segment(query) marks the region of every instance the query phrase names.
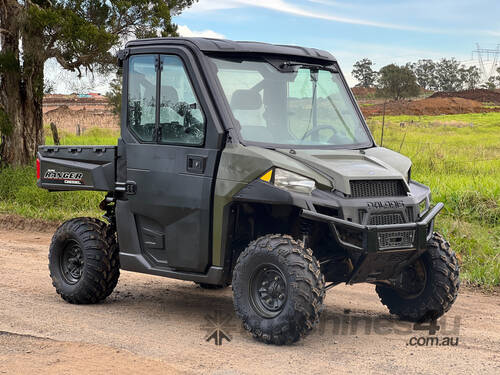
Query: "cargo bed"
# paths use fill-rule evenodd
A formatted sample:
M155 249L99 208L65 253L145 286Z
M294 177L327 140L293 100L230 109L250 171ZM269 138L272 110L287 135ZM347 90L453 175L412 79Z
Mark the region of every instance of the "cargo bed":
M37 155L37 186L53 191L93 190L102 191L111 191L115 190L116 170L117 146L40 146Z

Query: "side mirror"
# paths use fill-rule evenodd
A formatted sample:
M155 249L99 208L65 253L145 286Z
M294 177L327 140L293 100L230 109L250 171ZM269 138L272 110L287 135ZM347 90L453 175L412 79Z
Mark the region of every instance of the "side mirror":
M129 53L129 49L121 49L123 50L119 50L117 54L117 63L118 67L122 68L123 66L123 61L128 57Z

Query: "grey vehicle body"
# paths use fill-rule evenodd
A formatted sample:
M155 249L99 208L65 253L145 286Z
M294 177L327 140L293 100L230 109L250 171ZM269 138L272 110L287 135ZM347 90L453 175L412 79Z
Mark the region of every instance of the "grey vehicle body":
M195 92L206 117L206 133L203 147L140 142L127 125L127 101L128 75L124 74L121 137L117 146L43 146L38 150L42 168L39 185L50 190L66 190L83 189L109 191L116 198L116 216L122 269L211 283L221 283L225 276L224 265L232 250L227 240L231 213L229 208L233 202L252 202L295 206L303 217L330 224L334 234L346 227L366 237L360 246L335 236L340 245L349 251L379 251L380 233L416 231L406 243L400 241L408 255L418 253L418 248L432 232L432 222L440 207L428 213L422 226L417 224L422 218L421 201L428 208L430 197L430 189L409 179L410 159L387 149L377 146L372 138L371 144L356 150L334 149L271 149L247 144L236 130L235 120L214 75L206 61L206 53L278 55L318 64L336 65L336 60L328 52L288 46L275 46L258 43L243 43L202 39L165 39L131 41L121 53L124 71L128 70L128 59L136 54L147 55L173 54L183 59ZM285 191L258 180L268 169L278 167L312 178L326 188L307 195ZM83 172L83 184L71 184L69 179L52 180L44 178L49 170ZM378 196L353 195L352 187L358 181L381 185ZM349 282L375 280L379 269L367 263L366 275L350 277ZM384 181L399 184L402 190L395 195L384 193ZM389 219L401 214L402 222L396 224ZM188 166L196 161L203 166L196 170ZM394 263L384 267L390 273L396 270ZM390 227L378 227L373 223L394 225ZM399 248L396 237L391 250Z
M269 233L284 233L304 242L321 264L321 270L329 284L368 282L387 283L424 253L433 233L434 219L443 206L441 202L430 208L430 189L410 178L411 163L409 159L393 151L377 146L334 57L327 52L309 48L198 38L163 38L130 41L118 56L124 72L120 138L117 146L40 146L38 153L40 175L38 186L52 191L73 190L96 190L108 193L101 206L117 232L121 269L217 285L230 283L234 266L239 256L249 242ZM264 89L260 99L248 90L239 90L230 101L216 67L248 61L254 64L264 62L273 75L280 70L294 74L302 67L308 71L307 84L317 85L319 74L333 74L348 109L349 122L356 123L360 141L347 146L317 142L321 129L315 131L318 99L327 105L328 95L319 99L314 91L311 107L312 128L294 145L260 139L265 129L242 126L236 115L236 109L259 110L277 102L279 82ZM314 188L307 193L277 185L274 178L283 171L314 182ZM133 95L151 96L151 102L142 101L141 108ZM342 111L335 110L348 133ZM241 135L244 130L253 132L255 139ZM183 103L178 95L189 95L189 102ZM181 74L183 78L170 80L169 75ZM149 124L142 124L138 119L148 117ZM232 103L235 96L241 96L241 103ZM172 115L172 101L179 104ZM180 113L183 124L173 118ZM175 140L180 130L183 142ZM341 128L340 133L339 137L349 136ZM172 92L169 81L178 89ZM148 73L152 78L144 83ZM137 95L139 86L145 89Z

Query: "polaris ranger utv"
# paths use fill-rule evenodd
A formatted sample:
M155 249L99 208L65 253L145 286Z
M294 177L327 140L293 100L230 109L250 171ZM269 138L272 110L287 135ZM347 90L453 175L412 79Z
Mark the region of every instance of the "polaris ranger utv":
M377 146L334 57L327 52L309 48L198 38L162 38L131 41L118 55L123 71L123 94L120 137L117 146L40 146L38 153L38 186L52 191L93 190L108 192L100 206L108 223L92 218L76 218L63 223L55 233L50 248L50 274L57 292L71 304L97 303L110 295L118 281L120 269L192 281L204 288L220 288L232 284L235 309L245 328L264 343L291 344L310 331L318 321L326 290L340 283L372 283L384 306L404 320L419 321L434 319L444 314L455 301L459 286L459 265L447 241L432 228L443 203L430 207L430 189L411 179L411 160L395 152Z

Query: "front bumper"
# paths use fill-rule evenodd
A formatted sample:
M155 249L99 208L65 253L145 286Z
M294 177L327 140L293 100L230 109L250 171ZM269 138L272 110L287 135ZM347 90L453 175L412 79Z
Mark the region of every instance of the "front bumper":
M427 243L431 239L433 232L434 219L444 206L442 202L433 206L419 222L385 225L364 225L304 209L301 212L301 216L308 219L327 223L336 241L351 254L356 263L348 283L384 280L400 273L403 268L412 262L427 249Z
M433 220L444 206L441 202L435 205L419 222L387 225L365 225L354 223L349 221L303 209L300 216L311 220L320 221L328 223L336 240L338 241L340 245L348 249L370 252L398 250L401 249L414 249L418 250L425 249L428 241L432 235ZM358 233L362 236L362 245L347 241L340 236L341 228L345 228ZM397 233L399 232L408 232L413 234L401 241L397 241L397 238L392 240L387 238L387 233ZM403 241L408 238L412 241Z

